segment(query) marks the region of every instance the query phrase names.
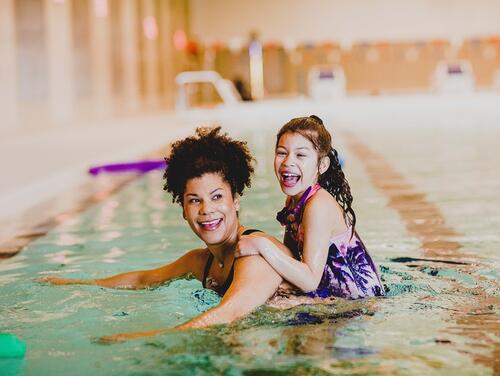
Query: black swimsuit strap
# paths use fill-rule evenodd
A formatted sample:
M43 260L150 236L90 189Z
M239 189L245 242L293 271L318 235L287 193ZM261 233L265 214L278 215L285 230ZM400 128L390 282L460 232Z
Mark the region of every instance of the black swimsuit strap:
M231 269L225 282L221 288L219 289L222 293L222 295L228 290L233 280L234 272L234 267L235 259L233 259L233 263ZM244 235L248 235L255 232L262 232L262 231L255 229L247 229L241 234Z
M205 266L204 271L202 282L203 289L204 288L206 288L206 279L207 279L210 268L213 261L214 256L213 255L210 251L209 254L208 259Z
M233 265L232 263L231 269L225 282L219 289L218 294L223 295L227 290L231 284L233 280L234 270L234 264L235 260L233 260ZM213 254L209 252L209 254L207 262L205 266L202 282L203 287L206 288L206 280L208 276L209 271L214 258ZM260 230L254 229L247 229L241 234L244 235L248 235L255 232L261 232Z
M255 232L262 232L261 230L255 229L249 229L245 230L242 234L243 235L248 235Z

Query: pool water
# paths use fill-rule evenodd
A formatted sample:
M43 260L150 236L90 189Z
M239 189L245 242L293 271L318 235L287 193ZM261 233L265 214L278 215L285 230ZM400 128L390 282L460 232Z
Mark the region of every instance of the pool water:
M91 286L49 286L37 282L36 278L54 274L77 278L96 278L130 270L156 267L171 261L200 244L182 218L181 211L162 190L161 172L153 172L137 179L116 194L63 223L29 245L17 256L0 262L0 332L14 333L28 344L25 359L0 359L0 375L143 375L166 374L170 375L345 374L402 374L406 375L491 374L498 372L499 344L498 304L499 298L500 196L498 127L466 128L461 129L424 127L377 129L357 124L341 126L335 132L355 200L359 232L380 269L387 297L353 301L340 299L333 305L303 306L284 311L263 307L248 317L232 325L170 334L111 345L102 345L92 341L97 337L115 333L169 327L183 322L218 303L218 296L195 280L177 280L159 288L139 291L114 290ZM242 201L241 223L281 237L281 229L274 219L284 200L272 172L273 136L263 137L243 133L241 137L248 138L258 160L257 175L251 188Z

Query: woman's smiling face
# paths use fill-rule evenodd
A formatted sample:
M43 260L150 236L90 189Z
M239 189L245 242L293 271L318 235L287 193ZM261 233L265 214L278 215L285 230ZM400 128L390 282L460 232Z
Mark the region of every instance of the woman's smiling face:
M274 169L282 190L286 195L299 197L310 186L316 183L318 178L318 153L310 140L298 133L287 132L281 136L276 147L274 163Z
M239 208L239 197L233 197L230 185L217 173L206 173L200 177L190 179L187 181L183 197L183 214L195 234L208 245L215 245L222 244L227 241L236 239L239 226L239 221L237 215Z

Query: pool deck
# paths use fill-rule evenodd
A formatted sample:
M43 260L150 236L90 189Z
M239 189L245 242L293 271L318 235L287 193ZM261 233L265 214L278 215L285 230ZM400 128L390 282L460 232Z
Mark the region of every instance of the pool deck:
M2 172L0 183L0 244L4 244L29 228L37 225L40 221L63 213L74 205L75 192L81 191L95 179L86 172L90 166L109 163L139 160L148 156L157 158L161 155L150 154L165 147L173 140L184 136L192 131L192 127L178 121L174 113L165 112L117 119L88 124L73 124L65 128L26 129L3 135L0 139L0 168ZM66 199L60 200L62 196L73 196ZM53 201L58 197L57 204Z

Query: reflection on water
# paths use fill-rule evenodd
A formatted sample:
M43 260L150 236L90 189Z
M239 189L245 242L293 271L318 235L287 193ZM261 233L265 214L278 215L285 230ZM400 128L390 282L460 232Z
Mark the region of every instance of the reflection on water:
M23 275L19 273L12 273L8 274L4 274L0 275L0 286L13 283L20 279Z
M48 260L49 263L52 263L64 265L74 264L78 261L83 259L83 257L81 256L72 256L76 254L76 251L75 251L64 249L64 250L57 252L46 254L45 256Z
M438 208L426 199L426 194L417 190L380 155L371 150L351 133L346 133L348 144L357 157L363 161L373 184L385 194L390 200L388 205L396 210L401 216L406 225L408 232L422 241L422 248L425 254L434 257L458 257L462 255L457 250L462 247L460 243L452 240L458 233L446 225L445 220Z
M1 262L0 265L0 272L4 273L4 272L18 269L23 268L27 266L27 262L22 262L27 259L27 255L19 255L18 257L14 258L7 259Z
M18 256L1 262L0 332L13 332L29 344L24 374L244 374L274 373L282 374L493 374L498 330L498 255L499 235L492 230L498 222L493 215L484 221L463 198L471 196L456 186L436 183L444 170L448 171L447 179L453 179L448 167L426 160L425 169L416 168L415 155L408 157L392 143L374 136L377 142L367 145L362 136L364 155L344 147L347 175L353 188L360 233L381 270L382 280L388 291L386 298L352 301L339 299L329 305L301 306L285 311L264 307L237 323L205 330L171 334L109 346L94 344L91 338L119 332L151 329L176 325L218 303L219 297L193 280L178 280L159 288L143 291L109 290L94 286L53 287L38 283L33 279L49 274L80 278L96 278L133 269L152 268L166 263L200 244L182 219L181 211L161 189L161 172L150 173L72 220L64 223L31 244ZM252 188L242 201L241 219L244 224L280 236L281 230L274 217L285 201L273 176L271 160L275 137L243 137L250 140L260 166ZM483 177L484 186L475 186L476 208L483 200L498 206L490 194L491 182ZM419 159L433 155L428 144L417 143ZM367 159L377 171L373 176L365 172ZM447 137L449 149L459 149L460 144ZM479 154L483 166L489 166L485 154Z
M109 263L113 263L118 262L117 258L119 258L125 254L126 252L121 249L117 247L113 247L107 253L103 255L103 262Z

